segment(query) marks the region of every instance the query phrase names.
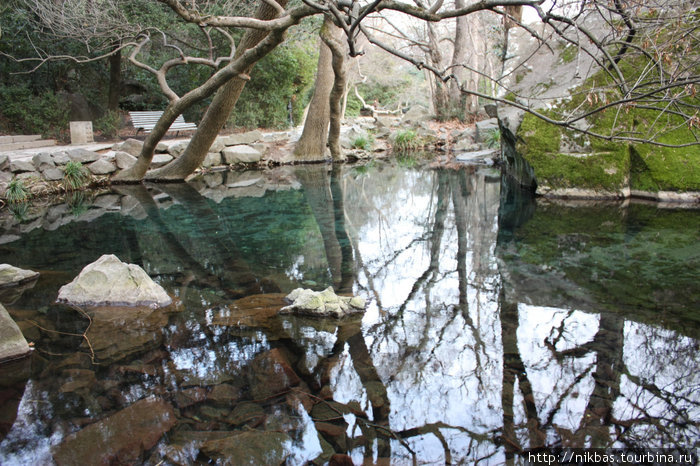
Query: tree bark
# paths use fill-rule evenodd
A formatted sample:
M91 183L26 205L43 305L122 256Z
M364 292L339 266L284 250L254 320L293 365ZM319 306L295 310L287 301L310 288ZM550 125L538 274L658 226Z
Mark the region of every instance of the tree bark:
M326 148L330 118L330 110L329 101L334 81L334 77L332 65L332 52L322 39L320 49L315 88L309 107L302 134L295 147L294 153L296 161L305 162L318 162L326 159ZM321 29L321 38L325 34L334 35L337 28L330 18L326 16Z
M330 49L332 56L332 69L334 76L333 85L329 97L329 113L330 123L328 137L328 144L333 162L342 161L345 159L342 153L340 142L340 129L342 120L343 104L343 97L345 93L346 85L345 51L343 45L338 38L342 32L341 28L335 27L322 30L321 39Z
M436 76L433 79L432 96L433 104L436 116L439 120L447 119L449 115L449 99L448 90L443 80ZM440 50L439 38L432 24L426 23L429 51L427 53L429 62L435 67L439 69L443 69L443 56Z

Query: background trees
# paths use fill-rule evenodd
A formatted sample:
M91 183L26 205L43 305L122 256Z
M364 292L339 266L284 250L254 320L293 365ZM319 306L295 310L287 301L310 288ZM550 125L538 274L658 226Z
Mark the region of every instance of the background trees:
M624 1L553 2L545 4L532 0L490 0L474 3L436 1L430 4L417 0L413 4L388 0L360 3L341 0L306 1L289 5L271 0L263 2L275 16L256 18L250 5L210 1L182 3L178 0L105 2L105 11L116 8L115 17L129 24L105 36L99 27L87 40L69 27L80 23L77 13L67 24L50 22L52 9L39 9L40 0L14 0L13 7L33 21L18 21L16 29L31 23L38 30L48 29L54 38L64 34L73 46L77 43L109 53L90 57L115 56L120 47L144 54L141 70L169 73L178 83L159 86L170 101L159 128L148 138L137 169L124 179L135 180L144 176L154 148L170 121L179 114L207 105L214 92L235 78L248 83L250 67L284 43L286 33L307 18L324 16L324 23L340 30L350 58L361 57L366 48L376 47L429 72L435 113L440 118L472 118L480 99L491 99L527 111L546 121L598 138L684 147L698 144L699 110L696 87L700 80L698 56L698 18L692 2L677 0L657 0L655 4ZM533 67L528 63L535 53L515 56L507 49L515 30L526 36L541 50L548 50L576 68L581 83L576 89L543 83L559 91L545 95L522 79ZM299 114L301 105L291 97L305 89L304 79L279 79L292 92L283 92L271 107L281 116L280 106L292 103L292 114ZM248 53L241 53L241 39L252 30L267 34L266 39ZM46 63L62 54L30 46L33 63ZM214 134L227 119L212 126L205 117L199 131ZM347 95L347 87L338 81L333 103ZM330 75L326 64L318 74L317 91ZM194 166L207 148L202 144L195 152L187 166ZM64 7L79 5L86 0L65 0L52 4ZM269 92L250 93L253 100L263 103ZM4 55L22 56L23 52L14 53L2 39ZM288 74L296 70L292 65L267 75ZM220 43L230 44L229 53L220 54ZM264 122L240 115L234 121ZM159 178L171 169L162 169L148 176ZM523 23L523 11L538 22ZM169 177L185 177L185 171L176 170ZM302 148L296 152L308 156L312 151ZM328 139L332 141L338 125L334 125ZM324 133L327 124L313 124ZM171 54L158 57L157 48ZM498 58L505 59L506 66L501 69ZM83 62L73 53L73 62ZM206 38L197 43L195 35ZM160 68L149 63L158 61Z

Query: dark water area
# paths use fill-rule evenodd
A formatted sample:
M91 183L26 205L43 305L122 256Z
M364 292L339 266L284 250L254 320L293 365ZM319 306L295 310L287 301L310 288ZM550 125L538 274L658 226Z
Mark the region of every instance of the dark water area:
M362 167L285 167L263 172L218 172L186 183L120 187L98 196L75 197L68 203L1 212L0 261L42 273L36 284L1 294L0 299L35 348L31 358L0 367L0 465L51 464L326 464L335 453L347 454L355 464L525 464L524 450L537 447L698 448L700 436L700 211L638 203L571 203L536 201L503 184L499 173L490 169L429 170L376 162ZM176 300L166 309L74 308L54 304L59 289L103 254L116 254L122 261L138 264ZM368 299L365 314L341 320L278 315L285 294L298 287L321 290L327 287Z

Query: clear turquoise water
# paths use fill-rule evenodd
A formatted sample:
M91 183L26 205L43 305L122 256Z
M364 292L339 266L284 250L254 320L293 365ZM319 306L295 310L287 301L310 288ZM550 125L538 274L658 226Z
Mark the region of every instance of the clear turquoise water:
M0 261L42 272L34 287L0 298L36 349L29 361L6 367L0 379L0 464L88 463L102 455L113 461L140 464L180 464L251 461L324 464L335 452L349 455L356 464L522 463L525 449L540 447L698 447L700 412L700 360L698 353L700 318L700 211L691 209L661 209L654 205L535 203L502 189L498 173L472 169L442 171L379 164L328 171L325 167L284 168L268 172L216 173L188 184L127 187L98 197L21 211L21 222L5 209L0 240ZM59 289L99 256L109 253L142 266L179 304L166 310L77 310L53 304ZM328 286L368 298L367 311L359 317L340 320L275 315L284 294L299 286L321 290ZM155 437L139 444L119 432L138 432L143 423Z

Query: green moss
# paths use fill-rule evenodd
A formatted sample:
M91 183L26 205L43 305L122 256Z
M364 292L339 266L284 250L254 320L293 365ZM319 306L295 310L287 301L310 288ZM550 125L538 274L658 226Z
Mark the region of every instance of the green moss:
M683 191L700 191L700 147L696 146L676 149L666 147L647 145L637 145L632 155L632 162L631 185L633 189L656 192L660 190Z
M518 130L518 136L522 139L517 148L518 152L527 158L531 154L554 153L559 151L561 136L561 129L554 125L549 124L542 120L530 114L526 114Z
M578 53L577 47L573 46L566 46L560 54L560 58L561 62L565 64L573 61L576 57Z
M527 159L534 169L539 183L554 188L576 188L599 189L615 191L624 187L629 169L629 157L624 152L613 152L597 153L592 155L581 157L558 153L540 153L530 154Z
M623 187L628 177L630 189L650 192L667 191L700 191L700 146L676 148L647 144L633 144L623 141L612 141L593 137L585 138L545 122L528 114L519 129L518 136L521 140L515 148L532 166L539 184L557 188L568 187L618 189ZM605 135L612 134L635 137L659 127L658 142L677 145L693 142L693 136L681 118L672 114L661 115L657 112L633 106L621 109L611 108L588 117L592 132ZM550 116L568 112L581 105L586 106L591 90L605 83L606 73L599 72L576 91L569 102L549 111ZM580 158L559 154L562 137L575 141L593 156ZM616 100L615 90L597 91L595 95L599 100ZM620 65L624 74L635 72L633 63L624 63Z

